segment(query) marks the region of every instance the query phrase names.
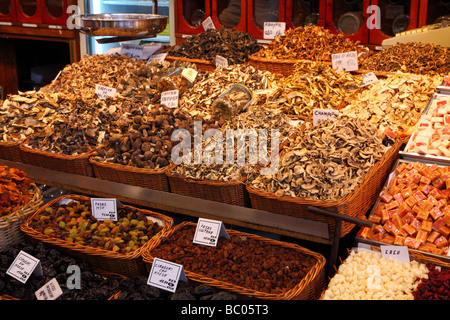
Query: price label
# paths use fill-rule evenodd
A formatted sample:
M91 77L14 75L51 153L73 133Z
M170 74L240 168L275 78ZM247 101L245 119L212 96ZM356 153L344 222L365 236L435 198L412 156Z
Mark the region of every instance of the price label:
M396 260L400 262L409 262L410 260L409 256L408 247L406 246L396 246L382 245L380 246L382 257L387 258L391 258Z
M63 294L62 290L57 281L56 278L54 278L48 282L43 286L35 292L35 295L38 300L55 300Z
M95 94L101 99L105 99L108 97L114 97L117 89L101 85L96 84L95 90Z
M178 107L179 94L179 90L168 90L170 91L165 91L161 93L161 105L165 105L170 108L174 108Z
M133 57L137 59L141 59L143 55L144 50L144 46L126 43L121 45L121 49L120 53L126 55L130 57Z
M181 74L183 76L191 82L193 83L195 80L198 73L195 69L189 68L184 68Z
M154 258L149 276L146 284L171 292L175 292L179 281L187 281L183 266L181 265L157 258Z
M6 273L17 280L25 284L29 277L34 273L38 275L42 275L42 268L40 262L38 259L23 251L20 251L13 262L10 266Z
M148 61L147 64L148 64L153 61L156 60L158 60L160 63L165 60L165 59L168 54L166 53L159 53L161 54L156 54L151 56Z
M199 218L197 225L196 232L195 231L193 242L199 244L210 246L216 246L218 241L219 237L224 237L228 239L230 238L222 222L214 220Z
M333 54L331 55L332 63L332 68L338 71L355 71L359 69L358 64L357 56L357 52L356 51L352 51L350 52L341 53Z
M265 39L273 39L278 36L280 35L284 35L285 33L286 23L284 22L264 22L264 26L263 37Z
M210 29L216 29L214 23L211 18L212 17L207 17L202 23L202 25L205 31L209 30Z
M228 60L225 58L219 55L216 55L216 60L215 58L216 63L216 67L227 68L228 68Z
M313 125L316 125L319 121L329 119L335 120L339 115L339 111L338 110L328 109L313 109Z
M91 198L91 207L92 215L98 220L111 220L116 221L118 220L117 213L117 200L113 198Z
M377 82L378 80L378 79L374 72L369 72L369 73L362 75L362 82L360 86L360 87L364 87L372 84Z

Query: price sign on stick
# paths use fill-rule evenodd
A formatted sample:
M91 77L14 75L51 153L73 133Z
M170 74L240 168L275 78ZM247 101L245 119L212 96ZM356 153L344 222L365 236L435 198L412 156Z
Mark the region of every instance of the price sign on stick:
M356 51L353 51L349 52L333 54L331 55L332 63L332 68L337 70L338 71L355 71L359 69L358 64L357 56L357 52Z
M226 58L219 55L216 55L216 60L215 58L216 63L216 67L227 68L228 68L228 60Z
M222 222L214 220L199 218L193 242L199 244L210 246L216 246L218 241L219 237L224 237L228 239L230 238Z
M38 259L23 251L20 251L13 262L10 266L6 273L17 280L25 284L29 277L34 273L38 275L42 275L42 267L39 259Z
M144 50L144 46L127 43L125 43L121 45L121 49L120 53L126 55L130 57L133 57L137 59L142 59L143 54Z
M163 91L161 94L161 105L164 105L170 108L174 108L178 107L179 95L179 90L171 90L167 91Z
M205 31L209 30L210 29L216 29L214 23L211 18L212 17L207 17L202 23L202 25Z
M377 82L378 80L378 79L374 72L370 72L361 76L362 78L362 82L360 86L360 87L364 87L372 84Z
M384 245L380 245L381 253L383 258L388 258L388 257L401 262L410 262L409 254L407 246L396 246Z
M56 300L57 298L63 294L62 290L57 281L56 278L54 278L48 282L38 290L35 293L35 295L38 300Z
M313 109L313 125L316 125L319 121L323 120L330 119L334 120L339 117L339 112L338 110L328 109Z
M95 94L101 99L105 99L109 96L110 97L114 97L117 89L101 85L96 84L95 90Z
M117 211L117 200L113 198L91 198L91 207L92 215L98 220L111 220L116 221L118 220Z
M183 266L175 263L157 258L154 258L148 280L147 279L147 284L171 292L175 292L178 284L179 280L183 281L187 281Z

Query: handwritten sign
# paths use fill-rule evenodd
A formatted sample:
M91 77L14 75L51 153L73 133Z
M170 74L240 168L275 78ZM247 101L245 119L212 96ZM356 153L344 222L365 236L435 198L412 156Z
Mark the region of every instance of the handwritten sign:
M10 266L6 273L17 280L23 283L27 283L26 282L33 273L38 275L42 275L42 269L41 265L40 260L21 250L13 262Z
M183 76L191 82L193 83L195 80L198 73L195 69L189 68L184 68L181 74Z
M228 60L225 58L219 55L216 55L216 60L215 58L216 63L216 67L228 68Z
M178 107L179 94L179 90L171 90L167 91L163 91L161 94L161 105L165 105L170 108L174 108Z
M333 54L331 55L332 63L332 68L338 71L355 71L359 69L358 64L357 56L357 52L356 51L352 51L350 52L341 53Z
M216 29L214 24L210 16L206 18L202 23L202 25L205 31L209 30L210 29Z
M408 248L407 246L398 246L380 245L380 246L382 257L387 258L391 258L396 260L400 262L410 262Z
M150 57L147 63L148 64L153 61L156 60L158 60L160 63L165 60L165 59L168 54L166 53L159 53L161 54L157 54L150 56Z
M230 238L222 222L214 220L199 218L197 225L196 232L195 231L193 242L199 244L210 246L216 246L218 241L219 237L224 237L228 239Z
M329 119L335 119L339 116L339 112L338 110L328 109L313 109L313 125L316 125L319 121Z
M105 99L108 97L114 97L116 93L116 89L114 88L109 87L101 85L96 84L95 90L95 94L101 99Z
M284 35L285 33L286 23L284 22L264 22L264 26L263 37L265 39L273 39L278 36L280 35Z
M378 80L378 79L374 72L370 72L366 74L363 74L362 77L362 82L360 86L360 87L364 87L372 84L377 82Z
M35 295L38 300L55 300L60 296L63 294L62 290L57 281L56 278L54 278L48 282L43 286L35 292Z
M91 207L92 215L98 220L111 220L116 221L118 220L117 211L117 200L113 198L91 198Z
M141 59L143 55L144 50L144 46L127 43L125 43L121 45L121 49L120 53L126 55L130 57L133 57L137 59Z
M175 263L157 258L154 258L149 276L146 284L171 292L175 292L179 281L187 281L183 266Z

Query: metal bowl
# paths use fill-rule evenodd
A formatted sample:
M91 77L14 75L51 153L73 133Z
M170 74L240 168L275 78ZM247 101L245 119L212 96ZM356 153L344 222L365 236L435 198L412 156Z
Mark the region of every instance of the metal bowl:
M115 13L111 14L92 14L78 15L74 16L75 25L78 30L83 33L90 36L103 36L126 37L153 37L165 30L167 23L167 16L152 14L130 14Z

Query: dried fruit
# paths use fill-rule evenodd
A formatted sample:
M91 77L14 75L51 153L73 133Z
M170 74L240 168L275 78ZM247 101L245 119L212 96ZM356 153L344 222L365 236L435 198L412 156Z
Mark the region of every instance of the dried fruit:
M8 215L18 210L28 203L33 198L33 191L31 187L31 180L27 177L25 173L15 168L11 168L7 166L0 166L0 217Z

